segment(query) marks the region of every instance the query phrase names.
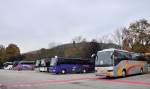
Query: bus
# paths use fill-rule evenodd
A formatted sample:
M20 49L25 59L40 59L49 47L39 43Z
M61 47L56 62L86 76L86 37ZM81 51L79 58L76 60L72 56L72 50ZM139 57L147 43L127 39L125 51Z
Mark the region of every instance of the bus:
M41 59L40 62L39 66L40 64L39 68L39 71L42 72L48 72L48 69L50 66L51 59L49 58L44 58L46 59Z
M13 62L6 62L3 64L3 68L6 70L11 70L13 67Z
M35 62L33 61L21 61L17 64L18 65L13 68L16 70L34 70L35 66Z
M148 66L148 71L150 71L150 53L144 53L144 55L148 63L147 68Z
M17 70L17 65L18 65L20 61L13 61L13 65L12 69L15 70Z
M39 68L40 68L41 60L36 60L35 63L35 71L40 71Z
M146 58L150 68L150 53L144 53L144 55Z
M73 73L83 73L90 72L94 71L94 66L90 60L82 60L79 58L67 58L59 57L55 57L51 59L50 67L49 68L49 72L57 74L62 73L60 74Z
M126 77L128 75L136 74L140 73L142 74L147 72L147 62L142 54L138 53L129 52L124 50L112 49L105 49L101 51L98 51L96 57L95 62L95 66L96 76L100 76L113 77L120 77L118 76Z

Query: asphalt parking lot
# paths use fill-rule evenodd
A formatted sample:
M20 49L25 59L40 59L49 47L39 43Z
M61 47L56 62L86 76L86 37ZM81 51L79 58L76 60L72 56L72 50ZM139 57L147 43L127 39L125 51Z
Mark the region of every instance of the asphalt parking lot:
M141 75L137 75L131 76L124 78L111 78L97 77L93 74L95 73L81 74L72 74L60 75L56 75L48 73L44 73L33 71L22 71L4 70L0 70L0 89L150 89L150 73L145 74Z

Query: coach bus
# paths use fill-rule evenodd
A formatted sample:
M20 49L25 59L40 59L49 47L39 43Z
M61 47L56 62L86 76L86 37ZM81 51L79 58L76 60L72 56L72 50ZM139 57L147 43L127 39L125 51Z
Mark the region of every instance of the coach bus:
M49 69L49 72L57 74L62 73L60 74L73 73L83 73L90 72L94 71L94 66L90 60L82 60L79 58L67 58L57 57L57 56L53 58L52 57Z
M40 62L39 66L40 64L39 68L39 71L42 72L48 72L48 69L50 66L51 59L49 58L44 58L46 59L41 59Z
M95 67L96 75L98 76L115 77L120 77L118 76L126 77L128 75L136 74L140 73L142 74L146 72L147 72L147 66L146 68L147 62L142 54L129 52L124 50L112 49L104 49L106 50L98 51L97 53L95 61Z
M41 60L36 60L35 63L35 71L40 71L39 68L40 68Z
M35 62L33 61L21 61L13 68L16 70L34 70L35 66Z
M144 55L146 58L148 62L150 68L150 53L144 53Z

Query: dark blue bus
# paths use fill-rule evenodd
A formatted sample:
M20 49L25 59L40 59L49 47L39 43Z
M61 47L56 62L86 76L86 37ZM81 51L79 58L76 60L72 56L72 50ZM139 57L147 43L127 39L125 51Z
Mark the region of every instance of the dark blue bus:
M51 58L51 64L50 62L49 72L57 74L62 73L60 74L73 73L83 73L90 72L94 71L94 63L93 63L89 60L82 60L79 58L67 58L57 57L53 57L55 58Z

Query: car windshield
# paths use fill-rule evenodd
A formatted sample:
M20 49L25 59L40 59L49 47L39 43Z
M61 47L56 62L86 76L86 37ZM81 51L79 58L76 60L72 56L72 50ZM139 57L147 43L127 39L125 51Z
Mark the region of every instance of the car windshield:
M95 62L95 66L104 66L102 67L108 66L112 66L113 64L112 56L113 52L114 51L106 51L104 52L98 52L97 55Z
M50 66L55 66L57 64L57 60L59 59L56 58L52 58L51 61Z

